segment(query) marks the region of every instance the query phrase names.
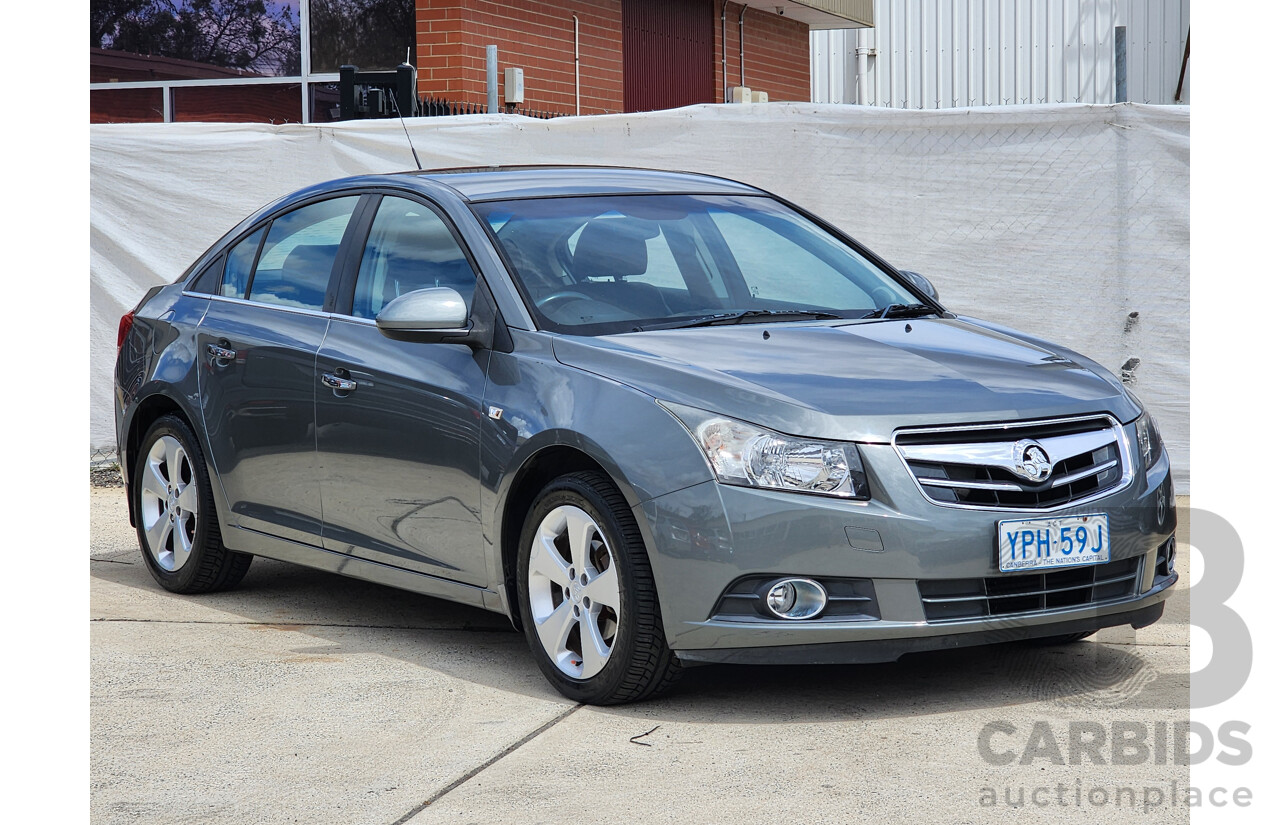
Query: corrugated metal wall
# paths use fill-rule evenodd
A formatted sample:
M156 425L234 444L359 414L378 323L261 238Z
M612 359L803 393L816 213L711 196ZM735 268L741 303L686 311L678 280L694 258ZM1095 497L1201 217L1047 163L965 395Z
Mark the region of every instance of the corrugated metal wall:
M624 108L628 112L658 110L714 101L716 56L712 0L622 0L622 25Z
M881 106L924 109L1034 103L1115 103L1115 27L1126 26L1128 101L1171 105L1174 100L1189 23L1189 0L875 0L875 29L816 31L811 34L812 99L817 102L862 103ZM865 100L859 100L859 63L866 63ZM1184 88L1183 102L1189 102L1189 86ZM867 52L862 62L857 55L860 48Z

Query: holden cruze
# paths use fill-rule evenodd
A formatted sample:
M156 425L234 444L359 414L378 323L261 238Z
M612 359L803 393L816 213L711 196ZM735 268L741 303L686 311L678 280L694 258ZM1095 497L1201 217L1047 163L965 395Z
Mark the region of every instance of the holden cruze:
M1154 623L1176 578L1170 466L1154 421L1116 377L1085 357L1032 336L947 312L924 276L899 271L823 220L756 187L704 175L612 168L511 166L356 177L313 186L267 206L230 231L172 284L154 288L121 320L115 394L120 462L144 560L157 582L173 592L200 593L235 586L256 556L285 560L501 612L523 630L540 669L566 697L601 704L638 700L664 689L691 663L883 662L917 651L1013 640L1074 641L1106 626Z

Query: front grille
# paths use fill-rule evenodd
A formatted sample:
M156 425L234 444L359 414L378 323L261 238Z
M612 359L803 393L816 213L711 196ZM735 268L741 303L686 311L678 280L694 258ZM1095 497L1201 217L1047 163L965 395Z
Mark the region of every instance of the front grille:
M1120 487L1127 479L1128 461L1119 425L1107 416L1096 416L1087 418L1006 425L899 431L893 442L926 497L940 504L963 507L1013 509L1051 509L1097 497ZM1038 447L1048 459L1049 475L1038 483L1016 472L1027 448Z
M930 623L994 617L1008 617L1048 610L1087 606L1133 596L1137 590L1140 573L1141 556L1098 565L1091 565L1038 573L967 579L919 580L918 585L926 619Z

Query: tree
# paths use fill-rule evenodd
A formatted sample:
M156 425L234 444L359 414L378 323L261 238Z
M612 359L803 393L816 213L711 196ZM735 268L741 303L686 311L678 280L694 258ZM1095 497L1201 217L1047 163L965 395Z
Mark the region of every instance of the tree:
M415 63L415 0L310 0L310 34L312 67L314 71L336 72L342 64L351 63L366 69L385 69L394 67L406 59L406 49L411 63Z
M91 0L91 46L189 60L270 75L291 75L300 73L300 30L289 7L261 0Z

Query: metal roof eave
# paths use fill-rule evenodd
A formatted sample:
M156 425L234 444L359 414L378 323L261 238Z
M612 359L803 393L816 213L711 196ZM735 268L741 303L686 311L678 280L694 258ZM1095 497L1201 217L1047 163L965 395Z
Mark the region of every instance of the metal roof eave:
M874 26L873 12L874 0L736 0L742 5L772 14L778 14L807 24L811 30L862 28Z

